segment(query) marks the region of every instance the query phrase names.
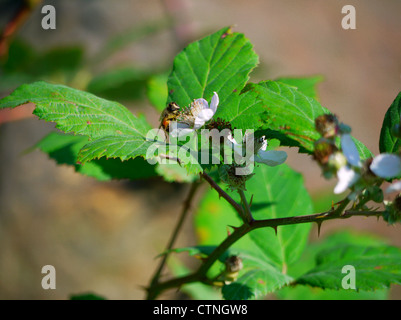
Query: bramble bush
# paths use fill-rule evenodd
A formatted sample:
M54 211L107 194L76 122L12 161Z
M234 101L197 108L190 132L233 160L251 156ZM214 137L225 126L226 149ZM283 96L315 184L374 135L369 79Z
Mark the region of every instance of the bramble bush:
M280 298L295 298L313 296L310 287L326 289L317 293L328 296L336 290L345 297L370 297L370 291L384 292L392 284L401 284L401 250L372 237L339 233L325 239L318 244L308 244L312 222L320 226L326 220L351 218L355 216L380 217L387 224L399 223L401 219L401 199L398 194L390 201L384 201L383 193L401 191L401 183L395 181L401 176L400 144L401 130L400 124L401 94L397 96L385 115L380 136L380 155L375 155L362 143L351 136L351 128L318 102L315 88L321 77L287 78L250 83L249 76L258 63L258 57L248 39L243 34L224 28L200 40L191 43L177 55L168 78L160 77L148 87L148 98L160 113L171 102L175 102L179 109L160 129L154 129L143 115L135 116L123 105L68 86L41 81L22 85L0 101L0 108L14 108L30 102L35 105L34 114L42 120L54 122L59 130L43 138L36 146L58 162L75 166L76 171L101 180L118 179L144 179L159 175L167 180L189 183L191 187L175 229L165 251L161 252L156 270L146 289L147 299L155 299L167 289L180 288L196 298L217 298L220 289L224 299L257 299L275 291ZM314 159L325 178L339 180L333 192L344 195L340 202L327 204L328 211L315 213L310 195L304 186L302 175L285 164L287 153L277 147L296 147L301 153ZM199 244L175 249L175 240L201 183L208 183L212 188L204 194L196 211L195 223ZM196 270L190 270L177 260L182 251L201 260ZM170 280L159 279L167 263L172 273ZM355 274L344 272L346 266L351 266ZM391 182L390 187L383 190L383 182ZM165 133L166 123L171 131ZM205 139L205 128L210 131Z

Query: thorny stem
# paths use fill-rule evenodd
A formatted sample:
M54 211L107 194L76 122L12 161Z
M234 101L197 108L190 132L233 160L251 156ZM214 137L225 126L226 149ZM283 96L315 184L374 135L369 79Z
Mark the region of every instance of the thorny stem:
M344 219L356 216L367 216L365 217L375 216L379 217L384 213L381 211L367 211L345 210L346 206L349 204L350 200L346 197L335 210L334 208L326 212L314 214L290 217L258 220L252 220L249 224L245 223L236 229L206 258L197 271L186 276L175 278L159 284L155 287L152 288L153 292L152 298L156 298L161 292L171 288L178 287L184 284L195 282L201 282L208 283L206 275L207 272L214 263L220 258L222 254L238 240L251 231L260 228L270 227L275 229L279 226L314 222L320 224L324 221L335 219Z
M243 210L241 206L233 199L216 183L207 173L203 172L201 175L211 186L214 189L218 192L220 197L223 197L227 202L231 204L236 211L237 211L240 216L243 216Z
M244 215L243 219L245 223L249 223L248 224L254 220L251 212L249 204L244 193L244 191L239 189L238 192L241 198L242 203L244 207Z
M153 277L152 278L148 292L148 299L154 298L151 296L152 288L158 285L159 279L164 267L168 257L170 251L173 247L179 233L191 206L192 201L200 184L199 180L192 183L190 190L186 199L180 216L176 226L173 232L169 242L166 248L165 253Z

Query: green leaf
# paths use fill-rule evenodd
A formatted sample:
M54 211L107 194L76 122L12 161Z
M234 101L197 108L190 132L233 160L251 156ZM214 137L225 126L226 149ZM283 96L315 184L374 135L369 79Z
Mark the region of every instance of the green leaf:
M244 129L242 130L251 129L258 129L262 124L261 120L266 112L263 107L263 103L256 92L251 91L247 91L237 96L231 98L229 107L225 106L218 108L214 118L220 118L230 123L233 129Z
M296 287L288 286L283 288L279 291L277 293L278 298L284 300L388 300L388 290L384 289L383 290L367 291L343 290L338 290L322 289L322 288L297 285Z
M401 92L400 92L387 111L385 115L381 130L379 144L380 153L390 153L399 152L401 145L401 140L397 137L391 134L395 127L400 125L401 107Z
M347 265L351 265L355 268L356 280L356 290L371 290L388 288L392 284L401 284L401 249L390 246L373 246L343 245L321 251L316 258L316 267L311 270L297 279L297 283L302 284L306 284L311 286L332 289L342 289L342 279L346 275L342 273L342 268Z
M100 98L95 95L61 85L54 85L44 82L36 82L32 84L22 85L9 96L0 101L0 108L15 107L30 102L34 103L36 107L33 113L41 119L56 122L56 128L67 133L71 132L76 134L88 136L92 141L83 148L78 158L81 163L105 156L111 158L119 157L122 161L139 156L144 157L148 147L152 145L155 141L147 141L146 136L151 127L146 121L144 117L136 117L126 108L121 104Z
M320 138L320 134L315 130L315 120L319 115L330 113L327 109L323 107L315 100L305 95L295 87L274 81L264 81L257 84L249 84L246 89L256 92L263 101L266 114L262 120L264 125L259 129L268 131L277 131L280 135L276 136L271 136L279 139L282 145L301 147L301 150L310 153L314 151L314 142ZM281 135L285 136L288 140L283 139Z
M272 204L266 207L251 207L252 213L255 219L262 219L277 218L304 215L313 213L313 208L312 201L305 187L302 175L301 175L284 164L276 167L271 167L263 165L255 169L255 175L252 179L248 181L245 194L249 200L253 195L253 201L257 202L262 201ZM273 229L259 229L255 230L250 233L251 238L258 246L267 258L281 270L286 271L289 266L298 260L306 244L311 226L310 224L299 224L280 227L278 227L277 236Z
M223 28L217 32L189 45L180 53L175 57L173 68L168 80L168 101L175 101L178 105L183 106L189 105L194 99L203 98L210 101L214 91L218 93L220 101L220 107L230 107L230 102L233 97L238 96L240 92L248 80L249 74L258 63L258 57L253 50L252 45L249 40L245 38L243 34L232 32L230 28Z
M275 80L275 81L283 83L292 86L296 87L302 93L307 96L315 99L318 100L318 95L316 87L323 79L323 77L319 75L315 76L305 77L281 77Z
M304 225L284 226L279 228L276 236L275 231L270 228L256 229L235 243L226 254L236 254L243 260L244 268L240 273L237 280L223 288L223 294L226 299L240 299L257 298L274 291L289 283L292 278L288 273L289 267L297 261L303 250L309 234L310 225ZM251 208L254 218L261 219L283 217L312 213L312 207L311 200L304 187L302 177L287 166L270 167L263 165L255 168L254 177L248 181L246 195L249 200L253 194L253 204ZM205 196L195 217L196 232L201 245L215 246L226 238L231 226L239 226L241 222L236 213L227 202L219 198L215 191L211 190ZM229 194L238 201L239 197L235 194ZM225 261L223 256L220 261Z
M98 97L92 94L62 85L55 85L40 81L30 84L26 84L19 87L10 95L0 100L0 109L5 108L13 108L30 102L34 103L36 107L33 113L43 120L55 122L57 128L67 133L71 132L77 134L89 136L92 139L96 139L109 136L131 135L136 136L146 136L147 131L151 128L143 117L137 118L126 108L117 102L112 102Z
M54 132L49 134L36 144L34 147L48 154L50 158L56 161L59 165L63 164L73 166L76 172L104 181L114 179L128 179L133 180L157 176L154 166L149 164L147 161L140 157L123 162L119 159L110 159L102 158L91 161L82 165L77 163L78 159L78 154L81 148L88 143L88 137L84 136L76 136L63 134Z
M315 119L322 114L330 114L329 110L320 105L318 101L304 94L295 87L275 81L264 81L257 84L250 84L243 90L256 92L263 103L263 107L266 113L260 113L262 117L262 124L258 131L258 135L265 135L269 138L275 138L280 140L282 146L297 147L301 153L313 153L314 147L314 142L320 138L320 134L315 130ZM358 150L362 159L367 158L373 154L359 141L354 139L357 145Z
M244 250L243 251L239 251L238 256L242 259L244 267L240 272L237 280L229 284L223 285L222 292L224 299L229 300L242 300L253 299L265 296L267 294L275 291L290 283L293 279L293 278L279 270L266 259L264 259L260 256L253 253L249 253Z
M382 246L387 244L384 240L372 234L357 232L353 230L341 230L310 243L305 249L301 258L291 269L291 274L296 278L306 273L315 267L316 256L321 252L347 245L368 246ZM371 299L381 300L386 299L388 293L387 289L373 291L375 292L348 290L336 290L324 289L302 285L286 287L276 293L280 299L293 300L362 300Z

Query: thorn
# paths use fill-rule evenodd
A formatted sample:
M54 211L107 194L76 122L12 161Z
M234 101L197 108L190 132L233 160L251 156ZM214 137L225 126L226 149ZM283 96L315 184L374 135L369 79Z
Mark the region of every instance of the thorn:
M318 229L318 237L320 237L321 226L323 221L318 221L316 222Z
M252 206L253 198L254 195L252 193L251 198L249 203L249 207L251 207Z
M278 232L278 227L276 226L272 226L273 230L274 228L275 233L276 237Z
M332 210L334 210L334 200L332 200L331 209Z
M229 226L227 226L227 235L230 236L231 234L230 229L229 231Z
M232 227L230 228L234 229L234 231L238 229L239 229L239 227L235 227L235 226L228 225L228 227Z

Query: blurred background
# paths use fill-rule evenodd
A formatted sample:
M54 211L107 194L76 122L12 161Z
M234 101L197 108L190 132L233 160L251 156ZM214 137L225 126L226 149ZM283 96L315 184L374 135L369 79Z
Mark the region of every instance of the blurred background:
M168 71L176 54L188 43L229 25L249 38L260 58L260 66L252 73L251 82L286 76L323 75L324 81L318 86L321 103L352 127L353 135L374 152L378 153L378 142L382 120L387 109L401 89L401 2L397 0L378 1L258 0L243 1L235 0L148 0L95 0L41 1L0 0L0 31L11 33L10 37L0 43L0 98L7 95L20 84L42 79L90 91L105 98L121 102L136 114L144 113L156 127L159 114L150 104L146 94L147 85ZM25 152L54 129L54 124L41 121L31 115L30 105L0 113L0 299L66 299L72 294L92 291L111 299L144 299L142 287L146 286L156 267L156 257L164 248L177 219L189 185L166 182L159 178L134 181L99 181L76 173L72 166L59 166L45 154L37 150ZM316 210L327 210L334 199L330 194L336 181L327 181L321 176L319 167L307 156L297 154L296 150L289 150L289 165L304 175L306 185L316 202ZM321 237L344 227L375 234L385 239L391 244L401 246L401 226L389 226L375 219L354 218L346 221L323 223ZM49 264L55 266L57 273L57 290L43 290L41 268ZM51 3L56 9L56 30L43 30L41 7ZM342 6L353 4L356 9L356 30L342 30ZM177 247L196 244L191 216L178 240ZM400 286L394 286L390 292L390 299L401 299ZM185 298L173 291L165 294L164 298ZM311 232L311 241L317 240L317 232Z

